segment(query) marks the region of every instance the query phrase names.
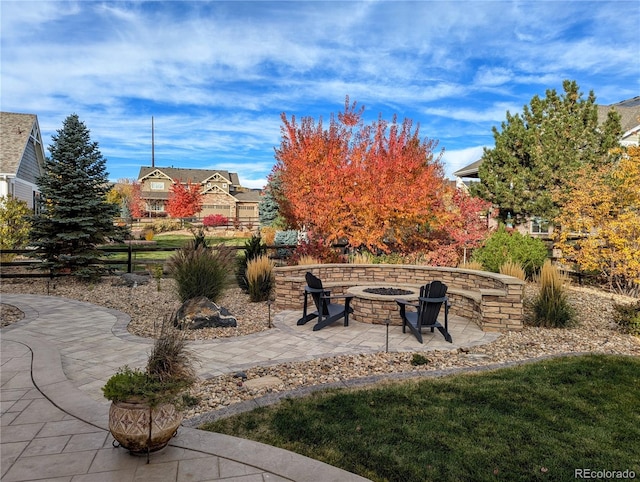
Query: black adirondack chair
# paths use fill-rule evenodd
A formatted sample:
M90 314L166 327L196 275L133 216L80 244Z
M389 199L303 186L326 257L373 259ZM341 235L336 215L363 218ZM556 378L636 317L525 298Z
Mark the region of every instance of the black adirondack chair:
M422 330L423 327L430 328L432 333L437 328L444 337L446 341L452 343L452 338L448 331L448 318L449 302L446 295L448 287L440 281L433 281L430 283L421 287L419 301L418 305L405 300L395 299L399 306L402 321L403 333L407 332L405 331L407 326L421 344L423 343ZM444 325L437 321L442 305L444 305ZM416 311L410 311L406 310L407 305L416 308Z
M349 314L353 312L350 303L354 295L337 295L331 296L330 291L323 288L321 280L308 271L305 277L307 284L304 291L303 316L297 321L297 325L303 325L314 318L318 318L318 323L313 327L313 331L317 331L325 327L334 322L344 318L344 327L348 326ZM311 296L317 310L311 313L307 313L309 295ZM332 301L338 299L344 300L344 304L333 303Z

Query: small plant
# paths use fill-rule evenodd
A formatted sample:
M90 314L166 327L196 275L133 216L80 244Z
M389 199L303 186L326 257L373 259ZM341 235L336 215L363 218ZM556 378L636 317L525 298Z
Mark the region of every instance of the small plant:
M623 304L616 303L613 305L614 311L614 320L620 327L623 332L635 335L640 335L640 301L635 302L637 303Z
M191 248L195 249L199 247L210 248L206 237L205 231L203 227L190 227L189 230L193 236L193 240L191 241L192 245Z
M155 234L153 229L146 229L143 234L145 240L148 241L152 241L154 238Z
M251 260L247 264L246 276L248 283L249 294L252 302L267 301L274 287L274 275L273 270L275 266L273 262L265 255L263 255Z
M552 327L558 328L570 326L574 322L575 316L574 309L569 305L563 284L563 279L556 267L552 265L550 260L547 260L542 267L539 277L539 293L534 299L532 304L533 312L533 318L532 322L535 326Z
M153 277L156 281L157 285L157 291L160 292L161 290L161 281L163 274L163 265L161 264L154 264L156 265L151 265L149 270Z
M526 278L526 273L520 264L510 260L504 263L500 266L499 273L518 278L524 281Z
M229 259L229 250L221 246L216 250L211 249L200 246L196 248L189 246L174 253L167 261L167 267L176 282L177 294L182 302L198 296L203 296L215 302L227 286L228 282L228 274L230 270Z
M261 256L266 254L266 247L262 242L260 235L253 235L250 239L245 242L245 246L244 253L237 257L235 271L236 280L238 285L244 292L248 292L249 288L246 273L248 262Z
M411 364L411 365L416 366L425 365L430 363L430 360L422 354L414 353L412 357Z
M195 357L188 349L187 344L183 334L172 326L172 319L168 316L163 322L161 331L152 348L145 370L133 369L125 365L112 375L102 389L104 395L109 401L118 402L135 401L148 404L151 408L164 403L178 403L182 397L183 393L196 382Z

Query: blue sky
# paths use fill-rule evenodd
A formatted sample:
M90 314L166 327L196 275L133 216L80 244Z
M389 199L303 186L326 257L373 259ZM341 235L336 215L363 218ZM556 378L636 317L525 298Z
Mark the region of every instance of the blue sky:
M439 140L447 175L479 158L483 146L493 147L492 127L503 122L507 110L515 114L537 94L551 88L561 91L563 79L576 80L584 93L594 90L599 104L609 104L640 95L640 4L636 1L329 1L101 2L1 1L1 63L0 108L4 111L37 114L46 146L67 115L77 113L99 145L112 180L137 177L141 165L151 165L151 116L155 123L155 166L224 169L238 173L243 186L262 187L274 163L274 147L280 144L280 114L328 118L343 107L346 95L366 107L366 119L407 117L420 124L420 136Z

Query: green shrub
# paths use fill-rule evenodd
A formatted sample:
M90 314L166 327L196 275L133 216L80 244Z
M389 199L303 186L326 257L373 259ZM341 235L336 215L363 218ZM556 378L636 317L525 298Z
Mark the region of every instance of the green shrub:
M274 264L266 255L263 255L251 260L247 264L246 277L248 282L249 294L252 302L267 301L274 287L275 280L273 272Z
M182 229L181 221L167 219L162 220L154 221L151 227L156 234L166 232L176 231Z
M548 251L546 246L542 240L518 233L518 231L508 232L502 224L485 242L484 246L475 250L471 259L480 263L486 270L497 273L502 265L509 261L519 264L525 271L528 278L532 278L535 273L543 264L548 255Z
M297 245L298 241L298 230L287 230L285 231L277 231L274 238L274 245L279 246L293 246ZM293 250L289 248L289 249L282 248L277 250L277 256L280 258L287 258L291 256L293 252Z
M411 364L411 365L416 366L425 365L430 363L430 360L422 354L414 353L412 357Z
M532 306L533 310L533 316L532 325L539 326L557 328L566 327L572 325L575 320L575 312L568 302L565 290L564 289L562 277L556 267L551 264L550 260L546 260L540 272L539 281L540 289L538 295L534 298Z
M635 335L640 335L640 301L635 303L625 304L619 304L617 303L613 305L614 309L614 320L620 327L623 332Z
M245 292L249 292L249 287L246 275L247 267L248 262L261 256L266 254L266 247L262 242L260 235L253 235L250 239L245 242L245 246L244 253L236 258L235 275L238 286Z
M214 250L201 246L197 248L187 247L177 251L169 258L167 264L168 270L175 280L177 293L182 302L195 297L204 296L215 303L228 284L228 275L230 271L229 260L229 250L221 246Z

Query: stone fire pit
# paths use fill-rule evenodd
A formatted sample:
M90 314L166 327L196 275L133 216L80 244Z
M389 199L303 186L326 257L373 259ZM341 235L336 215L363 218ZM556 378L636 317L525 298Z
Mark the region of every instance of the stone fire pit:
M417 302L419 297L419 288L404 286L375 285L377 286L358 286L349 288L347 292L354 295L351 305L354 311L351 317L356 321L364 323L379 324L385 324L388 319L392 325L401 325L401 320L399 314L398 306L394 299L402 299Z

